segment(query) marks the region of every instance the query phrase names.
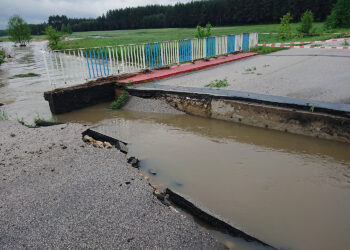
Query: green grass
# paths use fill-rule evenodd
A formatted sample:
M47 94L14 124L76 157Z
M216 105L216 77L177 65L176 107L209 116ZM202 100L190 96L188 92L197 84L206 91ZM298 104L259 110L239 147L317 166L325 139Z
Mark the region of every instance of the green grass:
M118 101L113 101L113 103L111 105L111 109L116 110L120 109L128 100L130 95L129 94L127 91L123 90L119 96L117 100Z
M250 49L251 52L255 52L262 55L265 54L266 54L282 50L285 50L289 48L279 47L266 47L258 46L260 47L255 47Z
M40 76L40 74L32 73L27 73L25 74L18 74L13 76L12 78L20 78L33 77Z
M212 88L217 88L217 89L229 86L229 85L226 78L222 80L215 80L206 85L205 86L205 87Z
M149 29L127 30L99 31L75 32L67 37L72 38L83 38L81 39L61 42L63 49L76 48L94 47L109 46L113 46L125 44L136 44L148 42L166 41L184 39L194 38L195 34L195 28L167 28L163 29ZM232 34L236 34L254 32L265 33L278 32L279 28L279 24L264 24L260 25L249 25L239 26L217 27L212 28L212 36L216 36ZM302 41L323 40L339 36L333 35L324 35L320 36L308 36L304 37L296 36L288 40L284 40L283 42L292 41ZM266 43L281 42L279 35L259 35L259 43ZM315 32L319 33L323 32L323 23L314 23ZM292 32L297 32L298 23L292 23ZM350 29L338 29L331 32L350 32Z

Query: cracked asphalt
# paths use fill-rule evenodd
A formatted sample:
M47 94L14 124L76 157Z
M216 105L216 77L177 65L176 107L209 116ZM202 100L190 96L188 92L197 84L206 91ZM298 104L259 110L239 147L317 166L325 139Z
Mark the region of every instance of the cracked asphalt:
M44 249L78 248L157 249L171 248L184 249L220 249L226 247L214 239L209 233L198 227L192 219L186 218L163 204L152 194L153 188L139 176L138 171L127 164L126 156L115 149L98 149L84 143L81 138L81 133L88 128L78 124L66 124L42 128L28 128L14 121L0 121L0 249L23 249L27 248Z

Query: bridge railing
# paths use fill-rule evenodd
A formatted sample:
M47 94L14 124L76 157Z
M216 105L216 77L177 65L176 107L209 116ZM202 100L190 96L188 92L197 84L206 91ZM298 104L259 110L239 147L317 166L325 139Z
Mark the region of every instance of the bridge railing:
M190 39L148 43L86 48L71 49L56 51L47 51L43 52L44 60L49 81L53 85L72 84L76 84L103 77L127 73L133 73L148 69L160 68L207 58L225 55L239 51L246 51L255 46L258 42L258 33L245 33L225 36L209 37L201 39Z

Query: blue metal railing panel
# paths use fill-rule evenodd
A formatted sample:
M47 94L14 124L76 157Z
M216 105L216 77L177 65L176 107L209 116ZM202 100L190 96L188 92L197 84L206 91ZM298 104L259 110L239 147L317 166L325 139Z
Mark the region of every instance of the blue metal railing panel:
M244 50L248 50L249 48L249 33L244 33L243 36L242 48L243 52Z
M235 35L228 35L227 40L227 53L231 53L235 52Z
M153 68L160 67L162 66L161 55L161 51L160 44L158 43L149 43L144 45L145 53L145 57L146 67L149 68Z
M214 37L209 37L207 38L206 39L206 57L209 58L207 57L212 57L216 55L216 48L215 50L216 38Z
M179 63L188 62L192 60L192 53L191 40L180 40L179 43Z

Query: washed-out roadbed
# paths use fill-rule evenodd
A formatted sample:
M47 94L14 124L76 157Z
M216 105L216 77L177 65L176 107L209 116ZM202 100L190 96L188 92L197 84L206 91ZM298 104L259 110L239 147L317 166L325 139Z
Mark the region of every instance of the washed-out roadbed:
M88 128L78 124L68 124L39 128L28 128L14 121L0 121L0 244L2 249L16 249L33 248L37 249L60 248L116 248L120 249L139 248L153 248L218 249L225 247L196 225L192 219L187 218L161 203L153 194L153 189L146 180L140 177L138 170L127 164L127 156L116 149L96 148L83 142L81 133Z

